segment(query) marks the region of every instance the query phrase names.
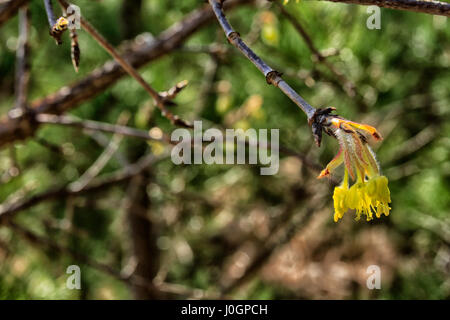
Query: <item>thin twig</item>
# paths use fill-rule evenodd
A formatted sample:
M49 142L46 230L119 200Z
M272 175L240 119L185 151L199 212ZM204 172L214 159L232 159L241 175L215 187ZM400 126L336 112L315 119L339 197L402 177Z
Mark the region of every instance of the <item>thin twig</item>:
M30 109L37 113L51 113L60 114L80 105L83 102L90 99L105 90L126 74L117 62L113 60L107 62L101 67L93 71L83 79L74 84L62 87L60 90L32 103ZM139 42L137 41L124 48L124 52L128 52L123 57L132 65L136 68L140 67L151 61L155 60L176 49L190 36L213 19L214 15L209 5L195 10L180 21L176 23L161 33L158 37L151 41ZM26 115L17 118L6 118L0 120L0 147L11 142L32 136L38 127L33 118ZM227 8L232 8L252 3L254 0L228 0L225 6Z
M272 0L276 4L283 16L289 21L304 40L310 50L313 54L316 61L322 64L339 80L343 90L349 97L354 97L356 93L356 87L343 73L336 69L334 65L329 62L326 58L316 47L312 39L304 27L299 20L288 12L280 2L280 0ZM364 108L367 109L367 107Z
M155 161L164 158L166 154L155 157L151 155L143 158L136 163L129 165L118 171L105 177L99 177L93 180L83 188L79 189L73 189L67 186L52 189L26 199L20 199L17 201L0 204L0 220L3 218L47 200L75 195L82 193L98 190L107 186L123 182L140 173L149 165ZM46 118L44 123L49 123L67 125L78 127L91 130L95 130L130 136L150 140L163 141L167 141L168 137L154 137L145 131L128 127L87 120L76 120L66 116L59 116L40 114L37 118ZM321 169L319 165L312 162L303 155L287 148L280 146L280 152L296 157L303 161L306 166L312 170L317 171ZM270 144L261 147L271 148ZM336 183L335 179L330 181ZM250 144L246 141L246 145Z
M79 120L69 116L60 116L49 114L39 114L35 116L38 123L53 124L76 127L91 130L111 133L139 138L148 140L163 141L168 141L168 137L157 137L150 135L147 131L133 128L125 126L112 124L90 120Z
M411 11L424 13L436 15L440 15L450 17L450 3L440 1L428 0L319 0L322 1L329 1L333 2L342 3L362 5L373 5L386 8Z
M263 73L268 83L277 87L286 95L306 114L309 121L313 119L316 109L309 104L293 89L281 78L281 73L273 69L269 66L244 43L239 34L231 26L226 17L222 8L222 3L216 0L208 0L228 40L232 44Z
M100 146L104 148L106 148L110 142L110 140L107 136L107 135L100 131L84 130L85 135L86 134ZM114 156L118 162L122 167L129 165L129 161L128 160L124 154L120 152L116 152L115 154L114 152Z
M172 114L166 107L166 100L158 94L159 93L148 84L134 67L122 57L110 43L84 18L80 16L80 22L82 27L120 64L122 68L140 84L154 100L156 105L161 111L163 116L167 118L175 125L186 127L190 127L192 126L177 116ZM66 9L70 5L64 0L58 0L61 5Z
M103 152L91 166L83 173L79 179L71 183L68 188L74 191L79 191L88 185L100 172L106 165L118 149L123 137L123 135L116 134L115 133L111 139L110 142ZM130 113L123 113L118 117L117 125L125 125L128 121L130 117Z

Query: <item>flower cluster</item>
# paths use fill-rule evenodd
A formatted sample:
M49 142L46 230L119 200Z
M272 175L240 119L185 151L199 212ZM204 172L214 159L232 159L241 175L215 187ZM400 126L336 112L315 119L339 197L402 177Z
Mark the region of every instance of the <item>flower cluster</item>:
M55 39L58 45L61 45L62 43L61 37L64 31L68 29L68 24L69 24L68 20L64 17L60 17L53 26L50 31L50 35Z
M366 216L367 221L372 220L374 215L378 218L383 214L388 217L390 209L389 204L391 201L388 186L388 179L380 173L380 169L374 153L368 144L365 133L369 134L376 140L381 140L382 138L375 128L368 125L357 123L335 116L329 120L329 130L337 139L341 148L335 157L320 174L317 178L322 178L328 175L344 162L345 168L344 177L341 185L335 188L333 196L335 213L334 218L335 223L342 218L345 212L351 209L356 210L356 219L359 220L362 213ZM350 188L349 184L349 175L355 182Z

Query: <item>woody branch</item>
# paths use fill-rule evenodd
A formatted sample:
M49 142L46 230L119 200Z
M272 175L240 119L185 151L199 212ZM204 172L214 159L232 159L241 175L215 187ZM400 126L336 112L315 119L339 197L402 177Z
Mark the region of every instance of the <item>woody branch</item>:
M84 18L80 16L80 22L82 27L86 31L109 53L131 77L133 77L145 90L154 100L156 105L161 111L163 116L169 119L173 124L185 127L190 127L192 126L177 116L172 114L172 112L167 109L167 100L162 97L158 92L148 84L134 67L122 57L112 45ZM66 10L70 5L64 0L57 0Z
M435 15L450 16L450 3L440 1L428 0L319 0L322 1L327 1L341 3L363 5L375 5L381 7L399 10L404 10L425 13Z
M74 84L62 88L56 92L48 96L33 102L29 105L30 112L19 117L10 117L0 120L0 147L14 141L27 138L33 135L39 125L33 118L32 114L44 113L61 114L69 110L78 106L83 102L88 100L105 90L126 74L126 73L116 61L108 61L101 67L93 71L83 79ZM146 41L142 43L134 42L122 50L127 53L122 57L136 69L176 49L188 38L199 29L211 20L214 16L210 6L205 7L195 10L185 18L161 33L157 38L150 42ZM248 4L253 2L253 0L229 0L225 8L233 8L237 6Z
M27 4L29 0L8 0L10 1L5 1L5 3L2 2L0 5L0 26L16 14L20 7L21 8L23 5Z
M312 128L312 132L316 145L320 147L322 136L322 125L327 122L328 118L332 116L330 113L335 109L330 107L325 109L319 108L317 109L313 107L308 103L291 87L282 78L281 73L273 69L268 65L253 51L247 46L241 38L238 32L234 30L228 21L223 10L223 4L224 0L209 0L212 9L229 42L233 45L250 61L261 71L265 77L267 82L277 87L299 107L307 116L308 123Z
M316 111L317 110L308 103L293 89L281 78L281 73L273 69L268 65L252 50L247 46L241 38L238 32L234 30L228 21L223 10L222 1L213 0L209 0L209 2L219 23L223 30L229 42L233 45L250 61L261 71L266 78L267 82L277 87L297 105L307 116L308 120L312 119Z

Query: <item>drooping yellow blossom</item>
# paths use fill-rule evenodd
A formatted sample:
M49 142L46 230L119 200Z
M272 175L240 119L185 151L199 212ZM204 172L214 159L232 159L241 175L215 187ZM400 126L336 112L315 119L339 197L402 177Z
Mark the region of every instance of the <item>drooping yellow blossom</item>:
M375 128L368 125L356 123L336 116L330 119L329 127L331 131L337 139L340 145L340 150L336 156L319 175L318 178L322 178L328 175L344 162L345 168L344 178L341 185L335 188L333 196L335 213L334 214L334 221L336 222L343 217L344 213L350 209L356 210L356 219L359 220L362 213L368 221L372 220L374 215L378 218L383 214L388 217L390 209L388 204L391 202L390 193L388 186L388 179L380 173L380 169L374 153L367 143L367 139L365 133L369 133L375 140L381 140L382 138ZM349 184L349 175L355 182L350 188Z

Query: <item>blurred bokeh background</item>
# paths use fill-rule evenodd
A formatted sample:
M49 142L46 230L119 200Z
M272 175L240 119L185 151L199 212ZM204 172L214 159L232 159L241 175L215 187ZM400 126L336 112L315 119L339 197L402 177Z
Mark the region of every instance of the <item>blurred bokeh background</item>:
M206 127L231 128L280 128L280 144L298 153L280 153L280 172L273 176L261 176L256 165L174 165L167 156L131 178L86 193L57 195L18 211L0 226L0 299L97 299L192 298L219 297L265 299L450 299L450 156L450 26L446 17L381 8L381 30L370 30L366 27L367 7L319 1L292 1L283 8L304 27L313 44L340 75L334 74L326 64L319 62L296 29L276 5L267 1L243 1L227 15L244 40L273 67L283 73L286 81L315 107L334 106L342 117L375 126L385 139L374 146L384 174L388 177L392 200L390 216L368 222L354 220L354 213L349 212L337 223L333 223L333 182L315 178L338 150L337 141L325 135L321 148L315 147L305 115L276 88L269 86L256 68L228 43L216 20L202 26L180 46L138 70L155 89L162 91L185 79L190 83L177 97L172 111L188 120L203 120ZM0 199L2 211L10 204L61 187L80 178L102 153L111 137L62 126L41 125L33 137L0 147ZM149 41L206 3L200 0L75 0L82 13L113 45L127 51L131 42ZM28 100L32 103L56 92L62 87L81 80L112 58L83 30L78 31L81 54L80 71L75 74L70 59L70 38L65 33L61 47L49 36L43 1L31 1L31 76ZM144 130L159 128L169 135L175 128L162 115L139 84L127 75L91 98L76 105L67 113L82 119L116 123L120 116L130 116L127 125ZM0 27L0 113L4 118L14 104L15 57L18 40L18 19L16 15ZM97 176L108 176L148 154L162 154L169 146L124 136L119 149ZM66 289L66 267L77 264L81 269L81 290ZM373 264L381 267L381 290L368 290L366 268ZM146 286L129 279L145 280Z

